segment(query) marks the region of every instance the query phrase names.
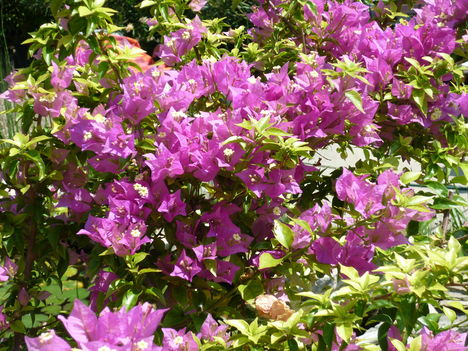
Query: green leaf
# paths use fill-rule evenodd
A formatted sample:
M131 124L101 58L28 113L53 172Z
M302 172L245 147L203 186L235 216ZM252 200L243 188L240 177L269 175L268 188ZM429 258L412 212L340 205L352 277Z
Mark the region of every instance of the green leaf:
M353 267L349 266L344 266L340 264L340 272L345 275L351 280L358 280L360 276L359 275L358 271Z
M444 313L450 321L452 323L454 322L457 317L456 312L451 309L447 308L448 307L443 306L443 311Z
M138 301L138 298L141 293L142 292L136 293L135 294L132 290L128 290L125 294L122 301L122 306L126 308L127 311L134 307Z
M230 320L225 320L225 323L235 328L245 335L250 335L250 329L249 325L246 321L237 319L238 320L234 319Z
M243 137L239 136L232 136L228 138L220 145L226 145L232 143L240 143L244 141Z
M294 234L291 228L287 225L275 219L274 223L274 227L273 232L275 237L281 245L288 249L290 249L294 239Z
M410 344L409 351L421 351L422 337L421 335L412 340Z
M466 180L468 183L468 163L460 163L459 166L462 170Z
M406 207L413 206L421 205L426 203L433 198L431 197L417 195L409 198L405 204Z
M294 218L290 217L291 221L299 226L310 234L313 235L313 231L310 226L310 224L306 221L298 218Z
M49 6L54 17L55 16L56 16L60 8L62 7L65 0L50 0L50 2Z
M291 351L299 351L299 348L296 340L294 339L288 339L288 343L289 349Z
M461 245L455 237L451 236L448 243L448 249L456 254L458 254L461 250Z
M346 342L350 342L349 341L353 333L353 329L352 325L348 324L344 324L340 325L337 325L336 327L336 331L337 333L340 337L342 339Z
M37 167L39 172L38 176L38 180L41 181L45 176L45 165L40 154L37 150L29 150L23 154L24 156L34 162L34 163Z
M270 127L265 131L265 135L268 136L290 136L291 134L281 129L274 127Z
M242 298L247 301L255 299L259 295L263 294L264 291L262 283L260 279L259 278L255 278L255 279L250 280L247 284L238 286L238 289L240 293Z
M35 137L25 144L24 147L26 148L42 141L48 140L52 139L52 138L45 135L42 135Z
M444 185L438 182L432 181L427 182L423 183L436 194L441 197L447 197L449 193L447 187Z
M93 11L84 6L79 6L78 9L78 13L80 17L85 17L93 14L95 12Z
M379 321L384 322L387 324L393 324L393 319L387 314L382 314L384 313L380 314L379 314L372 317L368 320L368 324L373 321Z
M424 91L419 89L413 89L412 95L413 99L424 115L427 115L428 109L427 104L426 95Z
M0 139L0 143L1 142L7 143L18 147L22 147L21 146L17 141L9 139Z
M212 275L216 277L217 275L217 264L216 260L206 259L203 262L204 266Z
M244 121L238 124L235 125L238 126L248 130L251 130L253 127L252 122L248 120L244 120Z
M138 6L141 8L152 6L156 4L157 2L158 1L150 0L145 0L141 2Z
M306 5L314 15L317 15L318 14L317 9L317 7L315 3L311 1L307 1L306 4Z
M388 346L387 340L387 336L389 328L390 328L391 324L387 323L382 323L378 330L378 343L382 350L386 350Z
M282 260L283 259L277 259L273 257L270 253L262 253L259 259L259 269L265 269L275 267L280 264L281 264Z
M439 328L438 323L441 316L440 314L436 313L431 313L427 315L419 318L418 317L418 321L422 324L428 327L431 331L436 332L437 332Z
M466 207L467 203L464 201L457 201L445 198L439 198L434 200L434 204L430 206L432 208L438 210L442 210L453 209L461 207Z
M30 127L33 121L33 118L35 114L34 110L30 104L25 104L23 108L23 112L21 118L21 129L23 133L28 133Z
M405 345L399 340L398 339L394 339L390 338L390 340L393 345L397 350L398 351L405 351L407 350Z
M26 331L24 325L21 320L15 320L14 322L10 324L10 329L15 332L23 334L26 334Z
M162 271L159 269L149 268L145 268L138 271L139 276L140 275L142 274L153 273L157 273Z
M334 324L330 323L325 323L325 325L323 328L323 339L328 348L331 349L332 345L335 335L335 331Z
M421 172L412 172L410 171L405 173L400 177L400 181L404 184L406 185L416 180L421 176Z
M107 248L107 249L100 253L99 256L101 256L114 255L115 253L113 249L114 248Z
M404 57L404 59L408 62L420 73L424 75L425 73L425 72L422 68L419 62L416 60L412 58Z
M451 302L446 302L447 306L452 307L459 310L464 313L467 314L468 314L468 310L466 310L461 302L457 301L449 301Z
M345 92L345 95L353 104L360 112L365 113L364 108L363 110L362 100L360 95L357 91L353 90L349 90Z
M233 0L231 5L231 9L234 10L236 10L239 5L240 4L242 0Z
M144 252L140 252L133 255L132 258L134 264L137 264L145 259L149 254L149 253Z

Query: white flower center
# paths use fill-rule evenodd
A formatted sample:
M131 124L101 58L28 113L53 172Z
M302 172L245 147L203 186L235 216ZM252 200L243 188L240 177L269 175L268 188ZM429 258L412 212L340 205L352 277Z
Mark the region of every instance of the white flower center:
M240 241L241 240L241 236L237 233L233 235L233 239L236 241Z
M187 116L184 112L180 111L174 111L172 114L173 118L176 119L183 118Z
M95 120L99 123L104 123L106 119L105 118L102 114L98 114L95 116Z
M251 84L255 84L257 81L256 77L252 77L254 76L250 77L246 80Z
M83 140L86 141L90 140L92 137L92 133L90 131L86 131L83 135Z
M229 157L233 155L234 154L234 150L230 148L226 148L223 152L223 154L227 157Z
M136 343L136 345L137 351L142 351L148 349L149 345L146 341L142 340Z
M48 95L44 95L39 98L39 101L42 102L53 102L55 99L54 95L52 94Z
M281 211L279 207L274 207L273 211L273 215L274 213L277 217L278 216L281 214Z
M141 90L142 86L141 82L137 81L138 82L134 82L134 90L136 94L139 94Z
M103 346L99 348L98 351L117 351L114 349L112 349L107 346Z
M174 340L174 344L177 345L179 345L183 343L184 341L182 336L177 336Z
M149 192L147 187L143 186L142 185L137 183L138 184L134 184L134 188L138 193L141 197L147 197Z
M141 232L137 229L133 229L130 234L131 234L131 236L135 238L139 238L141 236Z
M54 336L55 335L51 332L45 332L41 334L40 334L39 338L39 342L42 344L44 344L51 340Z

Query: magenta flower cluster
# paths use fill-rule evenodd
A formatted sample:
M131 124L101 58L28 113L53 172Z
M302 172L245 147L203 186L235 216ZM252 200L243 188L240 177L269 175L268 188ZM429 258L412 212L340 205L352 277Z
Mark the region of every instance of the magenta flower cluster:
M163 337L162 346L155 345L153 341L155 333L167 309L155 310L150 304L146 303L137 306L128 311L123 308L117 311L111 311L106 307L97 318L93 311L79 300L75 300L74 307L68 318L58 316L65 328L81 351L194 351L198 350L198 344L194 338L210 340L217 337L227 340L230 336L226 333L227 325L219 325L209 314L201 328L200 333L196 335L183 329L177 331L170 328L162 328ZM71 347L67 341L56 335L54 330L50 330L34 338L25 337L28 350L33 351L71 351L77 349Z
M431 3L405 24L383 29L369 15L367 6L354 2L317 1L315 14L305 5L304 15L318 36L331 39L324 42L321 55L312 51L295 65L295 75L288 74L288 65L276 68L262 79L252 75L248 63L226 56L217 61L190 62L176 69L165 70L156 66L144 72L134 72L120 83L121 93L110 97L106 106L100 105L93 109L82 107L71 91L84 89L73 77L74 71L87 62L91 50L82 44L64 67L53 64L51 83L56 92L10 90L4 96L16 103L30 93L34 98L34 111L39 115L61 120L62 126L53 134L66 144L73 144L83 152L90 152L89 165L96 171L117 174L135 167L140 173L103 184L93 192L86 188L87 170L72 160L62 163L68 152L57 150L55 160L65 179L56 183L58 206L68 206L70 219L79 219L92 208L106 209L105 216L89 215L83 229L78 232L121 256L133 255L144 245L151 242L151 233L147 233L149 216L157 217L167 223L175 223L178 250L160 259L156 264L165 274L191 281L196 276L218 282L231 283L239 267L228 259L230 255L248 253L251 243L272 237L273 222L286 212L283 202L288 196L300 194L304 176L317 170L300 159L294 166L286 165L277 152L264 147L255 132L242 127L243 122L265 120L280 133L278 138L293 138L319 149L331 143L337 135L347 138L356 146L378 145L389 138L395 125L417 123L435 130L453 114L465 113L468 96L449 93L449 84L443 78L432 82L438 92L429 101L426 115L414 104L408 103L413 87L400 79L397 70L410 66L405 57L424 63L424 56L452 53L455 47L455 32L451 27L463 18L463 2L457 1L450 6L435 6ZM310 246L309 253L315 255L319 263L352 265L362 272L373 268L373 247L389 248L406 242L403 233L410 220L427 220L431 214L401 209L393 205L394 187L399 187L397 175L389 171L382 174L375 185L345 170L335 186L338 198L351 204L364 220L379 213L377 225L371 230L361 225L346 233L344 246L326 234L326 229L333 217L327 204L310 209L302 215L314 229L320 227L324 235L311 243L310 236L295 226L294 248ZM206 184L215 192L230 191L223 180L231 178L242 186L239 190L253 198L247 211L257 215L250 229L241 229L236 219L242 209L234 202L214 199L206 194L204 204L194 203L177 184ZM180 63L180 58L199 42L206 30L197 16L186 28L173 32L155 51L169 65ZM259 8L251 16L256 36L263 37L279 18L280 6L269 11ZM363 68L363 75L355 77L347 75L329 79L324 72L332 70L339 73L342 69L329 63L325 53ZM144 153L135 145L144 138L138 124L156 117L158 130L150 138L156 151ZM216 110L191 112L191 105L203 99L214 99L215 95L222 102ZM391 97L404 103L379 102L375 98L375 93L390 87ZM361 95L362 107L347 98L349 90ZM391 118L383 122L376 120L378 109L385 109ZM320 24L324 19L330 24L325 31ZM343 218L351 226L352 218ZM216 274L209 268L216 265Z

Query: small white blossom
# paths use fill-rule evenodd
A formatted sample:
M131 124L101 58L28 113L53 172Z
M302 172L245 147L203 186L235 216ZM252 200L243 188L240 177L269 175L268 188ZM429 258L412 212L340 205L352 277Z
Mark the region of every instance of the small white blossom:
M246 80L251 84L255 84L257 82L257 78L252 76L253 77L250 77Z
M134 83L134 90L136 94L139 94L141 90L142 86L142 83L139 81L135 82Z
M184 343L183 337L181 336L176 336L178 337L174 338L174 341L173 341L175 345L179 345L183 343Z
M226 148L223 152L223 154L227 157L229 157L233 155L234 154L234 150L230 148Z
M137 183L133 185L133 187L138 193L141 197L147 197L149 193L148 188L138 183Z
M86 141L90 140L92 137L92 133L90 131L86 131L83 135L83 140Z
M142 340L140 341L135 344L136 348L137 351L142 351L148 349L149 345L146 341Z
M133 229L130 234L131 234L131 236L135 238L139 238L141 236L141 232L137 229Z
M94 117L96 121L96 122L100 123L104 123L106 119L102 114L98 114Z
M278 207L274 207L273 210L273 214L277 216L281 215L281 209Z
M42 344L44 344L49 341L54 337L54 334L51 332L45 332L41 334L40 334L39 338L39 342Z

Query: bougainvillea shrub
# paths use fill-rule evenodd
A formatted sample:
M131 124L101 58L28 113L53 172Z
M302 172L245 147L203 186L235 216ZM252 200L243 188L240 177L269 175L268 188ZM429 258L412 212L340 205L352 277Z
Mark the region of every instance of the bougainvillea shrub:
M205 19L205 1L143 1L139 6L148 10L148 35L162 38L152 54L141 50L136 40L119 35L120 28L112 24L113 9L105 7L104 0L51 0L49 6L57 22L42 25L26 42L34 59L30 66L8 76L9 89L1 96L13 103L21 133L1 140L0 179L0 350L83 350L90 351L199 350L465 350L466 306L456 297L466 293L468 266L464 209L468 204L460 192L467 186L468 104L466 82L468 2L460 0L393 1L260 1L246 13L252 27L229 28L221 19ZM334 157L343 159L360 149L364 156L347 167L327 168L323 162L330 148L338 150ZM244 2L232 4L230 11L246 8Z

